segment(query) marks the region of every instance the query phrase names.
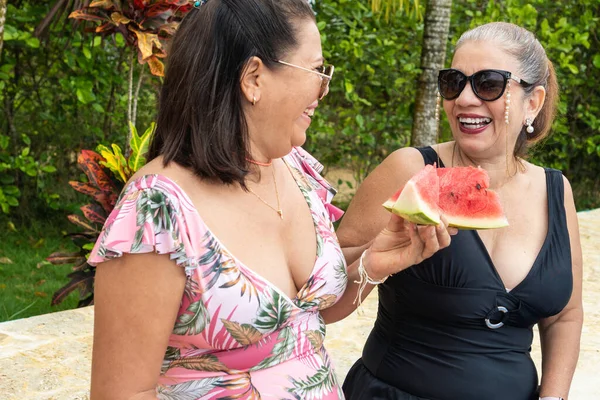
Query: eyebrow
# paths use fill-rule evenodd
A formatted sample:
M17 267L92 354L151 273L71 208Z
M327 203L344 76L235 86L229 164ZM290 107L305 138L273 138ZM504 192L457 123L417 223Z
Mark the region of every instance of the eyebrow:
M319 62L324 63L325 61L324 57L322 56L319 57L314 60L315 62Z

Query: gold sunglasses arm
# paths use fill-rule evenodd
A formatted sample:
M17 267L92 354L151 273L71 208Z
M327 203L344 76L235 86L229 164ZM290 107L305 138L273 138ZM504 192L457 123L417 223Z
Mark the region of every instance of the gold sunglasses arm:
M327 79L331 79L332 77L328 75L322 73L306 68L296 65L289 63L284 61L278 60L278 64L279 63L292 67L307 71L318 75L322 77Z

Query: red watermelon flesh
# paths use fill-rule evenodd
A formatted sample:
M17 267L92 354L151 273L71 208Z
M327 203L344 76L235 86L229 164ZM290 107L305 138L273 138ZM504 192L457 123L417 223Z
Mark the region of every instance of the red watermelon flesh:
M435 167L431 165L427 165L407 182L405 186L397 192L382 205L390 211L413 223L427 225L436 225L440 223L440 212L437 205L439 198L439 180Z
M489 178L486 171L482 168L468 167L438 168L428 164L424 169L411 178L404 187L397 192L383 204L385 208L411 222L426 225L436 225L440 223L439 214L443 213L450 226L466 229L487 229L508 226L508 222L503 212L497 193L489 189Z
M497 193L489 189L489 177L485 169L472 167L455 167L451 168L438 168L437 172L439 179L439 206L447 219L450 226L466 229L483 229L498 228L508 226L508 222L505 216Z

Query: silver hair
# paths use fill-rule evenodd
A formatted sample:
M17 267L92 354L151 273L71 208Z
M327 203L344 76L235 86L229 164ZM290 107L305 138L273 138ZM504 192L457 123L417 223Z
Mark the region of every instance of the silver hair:
M533 85L524 89L526 93L530 93L536 85L540 85L546 88L549 74L548 59L545 51L540 43L536 38L533 33L521 27L511 23L501 22L494 22L479 26L462 34L456 45L456 50L469 41L488 41L497 43L501 48L516 59L519 64L519 71L514 71L520 78Z

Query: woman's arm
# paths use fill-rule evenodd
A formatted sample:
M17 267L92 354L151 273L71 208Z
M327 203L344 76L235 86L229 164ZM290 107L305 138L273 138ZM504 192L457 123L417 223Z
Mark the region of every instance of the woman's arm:
M364 266L369 276L374 279L380 279L416 264L450 243L449 235L457 231L453 228L446 229L444 223L437 227L416 226L405 222L402 218L392 215L382 207L382 203L390 197L424 166L422 155L415 148L403 148L391 154L366 178L357 191L341 223L337 233L348 267L348 285L342 298L333 306L321 312L326 323L332 323L343 319L355 310L358 304L356 300L359 285L355 282L360 280L358 272L359 258L365 249L369 249L364 258ZM375 285L367 284L362 293L361 302L372 290Z
M96 271L94 300L95 304L94 337L92 360L91 400L107 399L116 400L134 399L139 400L156 399L155 391L169 337L173 328L184 290L186 279L184 269L171 261L168 255L158 255L154 253L132 255L126 254L119 258L99 264Z
M583 320L582 291L582 255L578 224L572 191L568 180L564 177L565 189L565 207L571 248L573 283L573 291L569 302L565 308L557 315L540 321L539 326L542 355L542 375L540 397L550 396L567 398L579 355L580 347L580 339Z
M361 247L373 240L381 230L385 228L390 218L390 214L382 205L385 201L401 188L410 178L424 167L424 161L419 151L413 148L408 147L393 151L360 185L340 224L336 233L343 249ZM355 260L347 260L348 265Z

